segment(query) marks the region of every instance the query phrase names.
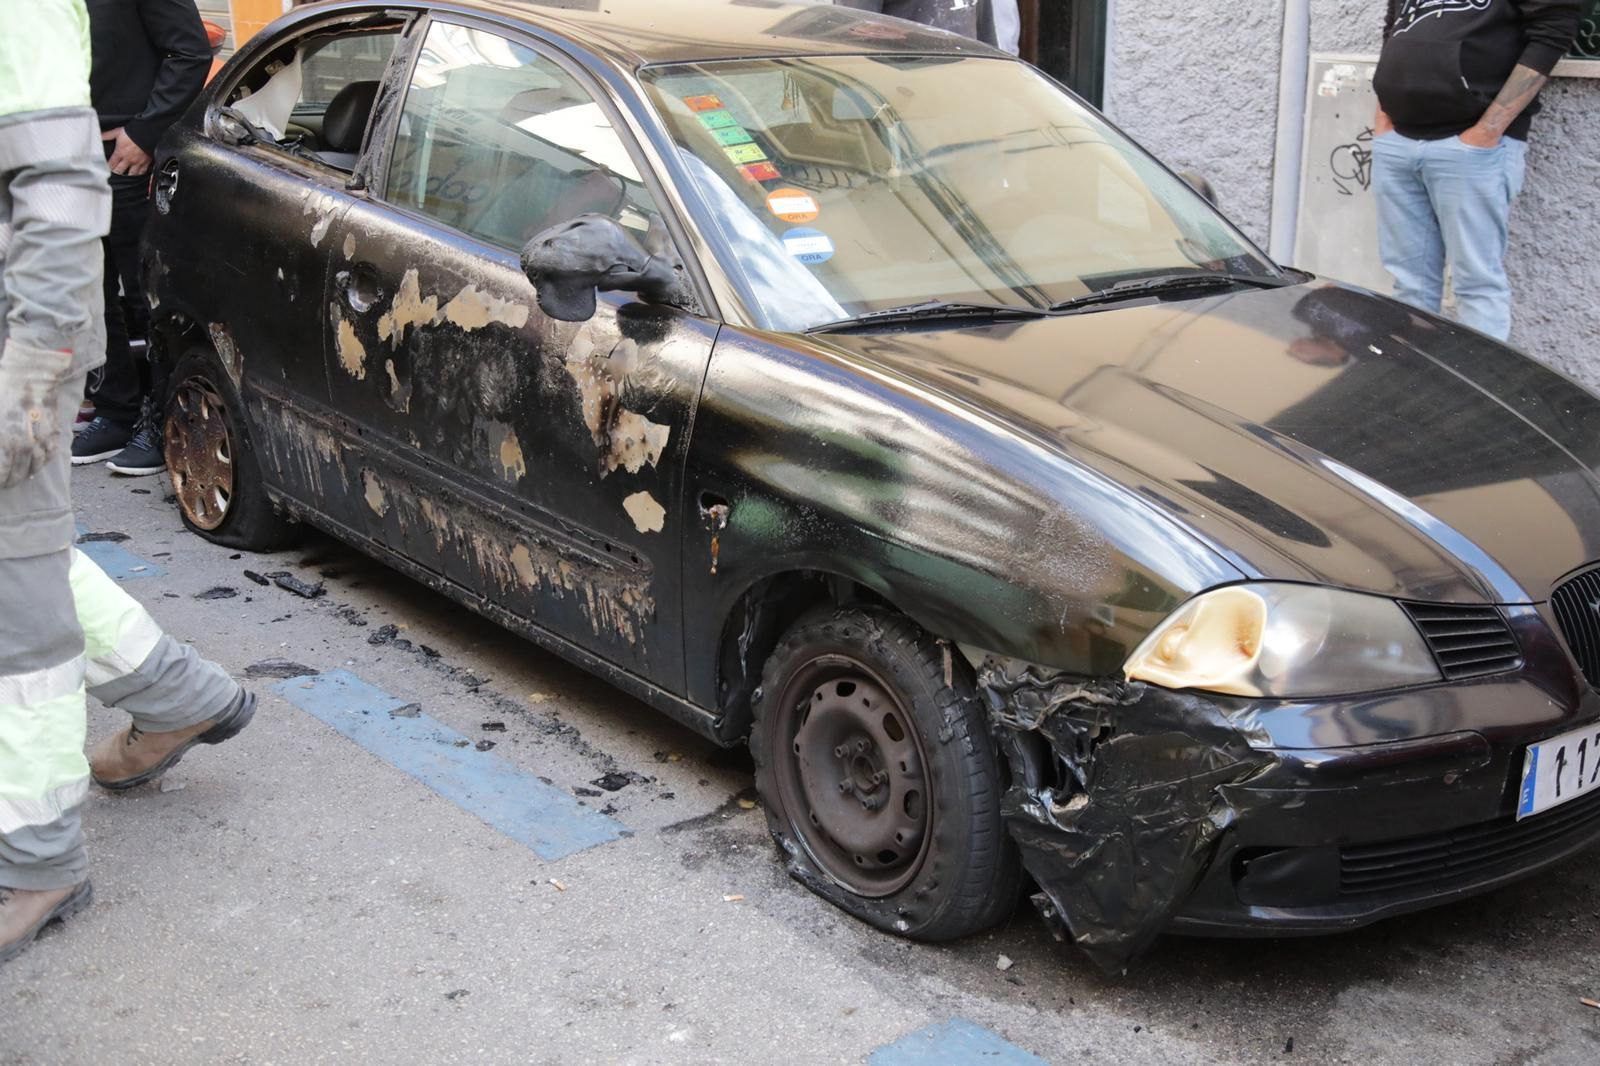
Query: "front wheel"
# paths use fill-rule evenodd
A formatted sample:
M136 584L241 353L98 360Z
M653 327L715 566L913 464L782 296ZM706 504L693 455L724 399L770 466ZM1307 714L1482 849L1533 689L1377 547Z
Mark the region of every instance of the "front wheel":
M923 941L950 940L988 928L1009 914L1020 892L1021 862L1001 823L1001 771L967 667L907 619L879 610L849 608L801 620L786 634L765 665L751 740L757 782L772 833L796 878L829 901L878 928Z

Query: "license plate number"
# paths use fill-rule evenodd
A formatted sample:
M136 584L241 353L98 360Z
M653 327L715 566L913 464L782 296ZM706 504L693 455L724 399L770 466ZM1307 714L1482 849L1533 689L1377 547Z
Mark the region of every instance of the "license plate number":
M1517 814L1519 820L1600 790L1600 723L1590 725L1532 745L1526 750Z

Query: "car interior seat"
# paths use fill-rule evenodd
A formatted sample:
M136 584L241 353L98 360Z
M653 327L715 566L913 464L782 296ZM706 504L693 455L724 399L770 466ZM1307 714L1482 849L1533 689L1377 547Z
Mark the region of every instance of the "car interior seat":
M379 86L378 80L352 82L344 86L329 103L323 117L321 136L322 147L316 153L319 159L345 171L353 170L359 155L364 134L372 111Z

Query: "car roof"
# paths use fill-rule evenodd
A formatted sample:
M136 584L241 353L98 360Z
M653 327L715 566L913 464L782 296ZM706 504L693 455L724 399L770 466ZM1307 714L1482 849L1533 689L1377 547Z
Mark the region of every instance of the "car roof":
M795 55L854 55L867 54L1007 56L990 46L960 36L892 18L825 3L764 0L445 0L414 5L438 12L478 13L508 24L521 24L551 31L608 56L619 65L633 69L652 64Z

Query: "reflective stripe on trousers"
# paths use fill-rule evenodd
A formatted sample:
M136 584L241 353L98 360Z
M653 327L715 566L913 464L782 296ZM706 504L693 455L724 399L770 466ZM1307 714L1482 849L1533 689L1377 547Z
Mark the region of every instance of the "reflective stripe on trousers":
M56 822L85 798L89 769L83 753L86 729L85 693L129 712L137 726L151 733L181 729L221 714L239 697L239 685L223 670L165 634L145 609L83 554L74 550L33 559L0 560L0 605L13 614L0 628L21 649L24 631L40 635L39 655L59 657L49 649L70 649L69 636L81 641L79 653L54 665L30 670L15 669L9 657L0 657L0 727L0 835Z

